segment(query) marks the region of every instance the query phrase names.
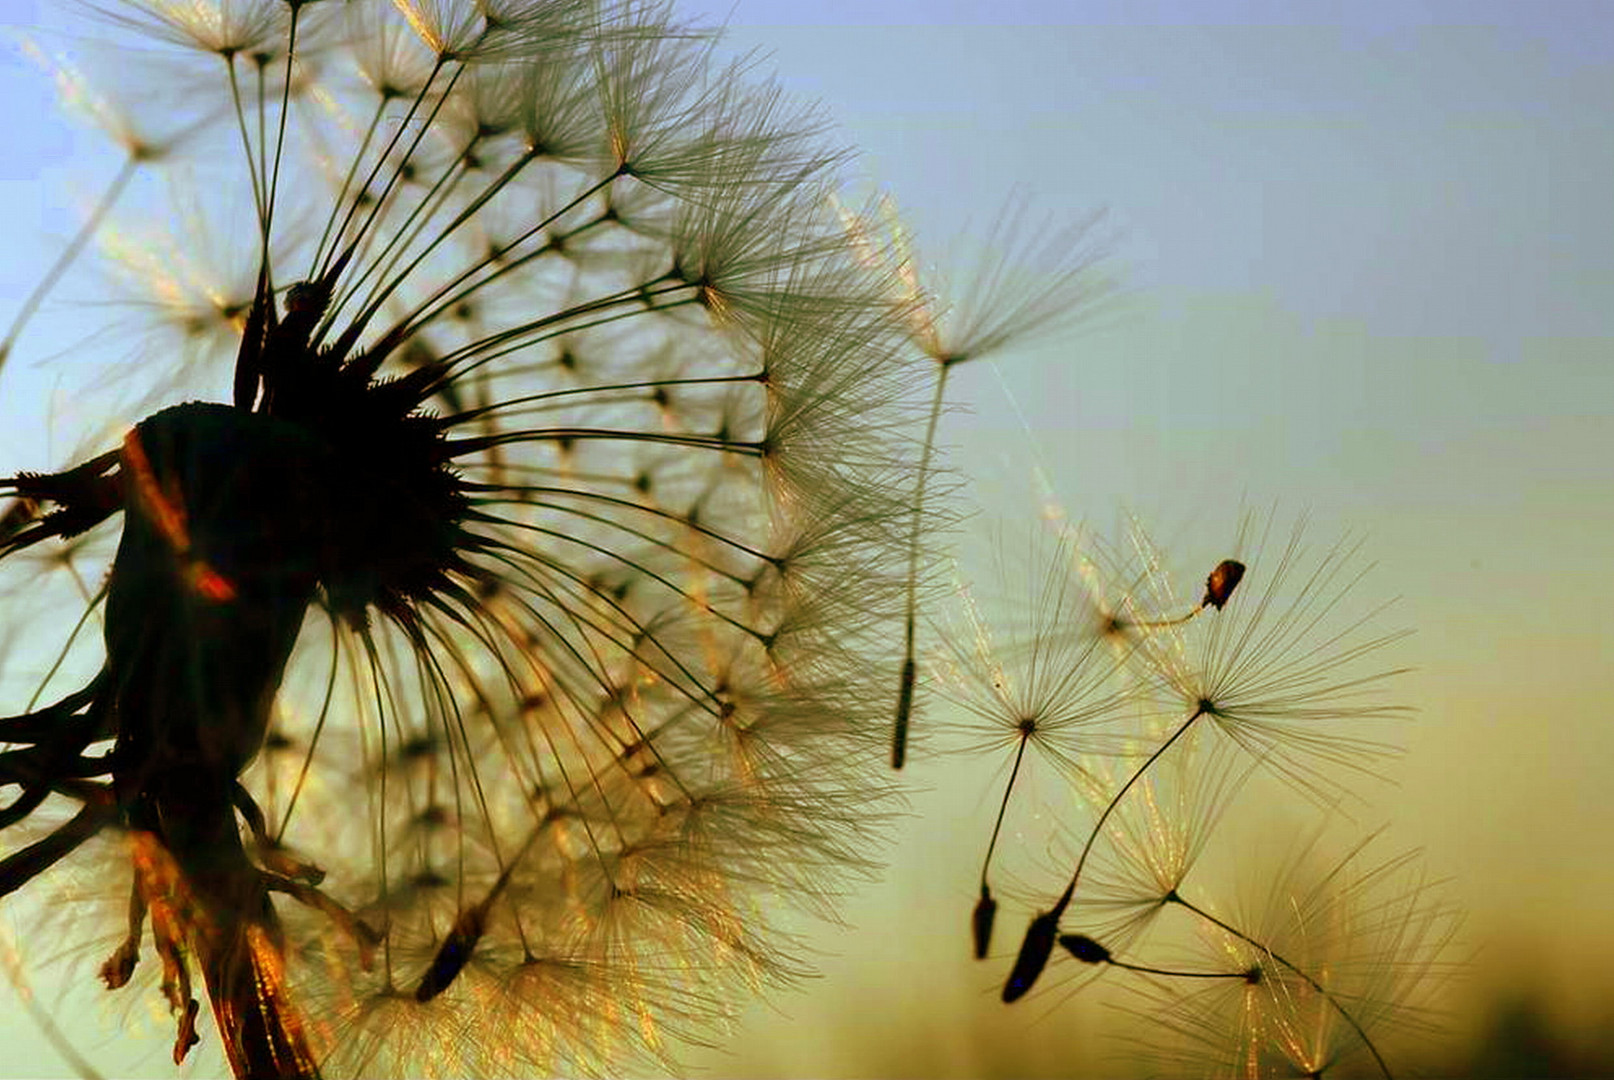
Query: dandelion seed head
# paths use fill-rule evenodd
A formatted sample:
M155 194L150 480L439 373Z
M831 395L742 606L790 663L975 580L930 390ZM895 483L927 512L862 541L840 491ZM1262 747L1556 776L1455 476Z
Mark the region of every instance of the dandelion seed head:
M121 29L176 48L212 86L222 154L184 163L191 210L155 239L116 218L95 232L165 334L188 347L123 371L142 395L191 394L140 422L115 466L150 497L124 500L122 548L79 576L110 566L110 600L82 595L90 630L69 635L60 662L29 671L34 699L8 730L30 736L33 715L101 717L95 670L113 664L112 766L84 764L89 786L57 790L17 837L55 837L75 799L97 807L108 770L127 795L106 800L113 819L209 793L197 844L173 855L210 926L243 926L253 963L307 1022L297 1040L333 1074L612 1072L626 1062L668 1063L679 1039L703 1039L749 989L803 972L773 913L781 905L828 915L845 879L868 871L890 791L867 775L879 735L867 682L899 600L911 465L903 325L887 300L887 279L851 254L827 197L843 154L823 144L816 114L711 63L703 40L652 5L419 2L176 6L149 0L107 12ZM185 671L201 671L213 728L154 717L141 693L185 699ZM187 639L179 615L134 619L141 597L160 613L209 603L221 645ZM173 937L203 966L220 946L199 917L177 916ZM214 572L214 587L163 591L171 563ZM208 675L256 640L254 682ZM226 1027L241 992L209 975L205 990ZM6 574L50 548L54 538L5 549ZM68 533L36 506L16 512L40 536ZM141 660L158 629L171 651ZM85 534L105 545L120 525Z
M23 52L51 76L56 85L58 98L64 110L82 117L124 150L132 161L146 163L157 161L172 149L182 134L172 128L172 121L127 108L109 88L98 85L83 64L59 50L48 50L32 37L23 36L19 43Z

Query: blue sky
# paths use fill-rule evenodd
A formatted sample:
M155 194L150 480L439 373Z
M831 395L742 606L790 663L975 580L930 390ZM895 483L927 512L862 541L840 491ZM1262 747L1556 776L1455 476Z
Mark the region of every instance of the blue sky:
M1108 207L1129 301L1099 327L959 375L957 394L970 408L945 424L953 462L976 476L983 521L1032 517L1030 469L1041 466L1072 516L1106 524L1127 505L1169 536L1228 526L1238 500L1309 510L1323 542L1347 530L1365 533L1374 595L1398 597L1393 618L1417 632L1403 649L1419 717L1388 813L1402 843L1427 845L1435 874L1452 874L1481 964L1471 992L1543 992L1583 1021L1600 1022L1608 987L1587 976L1614 959L1614 938L1559 933L1596 922L1614 873L1582 838L1614 828L1602 785L1614 748L1606 723L1613 638L1599 616L1614 604L1607 562L1614 498L1614 21L1603 3L1210 3L828 4L742 3L726 11L732 47L765 49L788 87L821 98L935 251L987 224L1012 188L1057 218ZM962 872L951 893L906 876L907 917L935 905L936 950L945 949L969 900ZM902 993L900 951L860 973L869 1009ZM1001 1025L983 984L963 995L961 1027ZM946 1024L922 1015L914 1021L936 1038ZM928 805L960 804L958 789Z

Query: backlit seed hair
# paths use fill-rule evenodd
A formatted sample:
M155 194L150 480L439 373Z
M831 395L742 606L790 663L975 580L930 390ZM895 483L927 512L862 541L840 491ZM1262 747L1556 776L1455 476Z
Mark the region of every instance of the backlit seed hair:
M73 566L89 616L77 629L31 628L29 654L10 657L0 760L0 894L92 877L120 889L112 926L62 928L102 942L106 985L161 979L176 1021L175 1060L216 1039L237 1074L609 1072L670 1053L668 1041L731 1013L736 989L801 971L768 915L779 903L821 910L846 874L867 868L885 789L869 777L891 704L867 690L900 605L917 465L905 442L908 325L891 276L862 257L830 200L842 154L821 144L819 119L708 59L706 40L653 4L455 0L364 2L124 0L99 7L115 35L190 71L199 155L140 156L84 231L149 294L142 311L188 345L160 353L119 345L135 398L164 400L117 439L55 474L18 472L1 481L0 574L17 601L61 588L37 575L42 556L95 540ZM185 192L169 248L130 224L163 211ZM215 277L187 238L204 228L221 241Z

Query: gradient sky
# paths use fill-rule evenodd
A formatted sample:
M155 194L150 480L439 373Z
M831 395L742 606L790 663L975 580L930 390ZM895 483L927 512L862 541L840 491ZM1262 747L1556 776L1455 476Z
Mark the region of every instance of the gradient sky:
M1125 506L1170 538L1190 528L1228 536L1239 502L1311 511L1317 540L1364 532L1374 595L1399 597L1391 622L1417 630L1397 658L1417 668L1402 690L1419 711L1397 790L1381 801L1400 846L1420 845L1469 912L1477 987L1545 993L1583 1022L1602 1019L1614 989L1610 768L1614 763L1611 535L1614 521L1614 22L1605 3L883 3L740 1L685 10L728 23L727 50L758 50L789 91L820 100L862 157L862 172L909 215L925 251L969 250L1016 189L1035 211L1070 220L1107 207L1125 300L1087 331L960 372L954 397L970 407L944 423L951 463L974 478L984 518L1032 518L1031 471L1040 467L1071 516L1107 524ZM714 1068L794 1074L926 1072L971 1072L969 1041L984 1031L1025 1041L1023 1068L1052 1068L1070 1031L1052 1003L1004 1018L985 976L959 963L974 868L947 855L985 838L989 778L919 766L915 776L938 791L918 800L893 871L858 897L848 928L818 935L826 978L754 1016ZM0 170L0 320L71 229L69 190L89 196L118 162L48 111L49 88L12 50L0 70L11 130ZM52 402L43 330L0 378L0 470L38 462L39 418ZM34 5L0 0L10 22L34 22Z

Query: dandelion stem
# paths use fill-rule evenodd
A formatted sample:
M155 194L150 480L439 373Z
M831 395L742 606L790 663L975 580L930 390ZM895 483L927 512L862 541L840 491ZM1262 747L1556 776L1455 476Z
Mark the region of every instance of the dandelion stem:
M446 425L457 425L470 422L491 413L510 410L514 407L571 396L676 386L710 386L764 382L764 374L759 372L754 374L653 380L573 387L510 398L444 417L441 422Z
M517 325L461 347L442 357L444 366L452 366L469 357L479 357L476 361L461 368L455 375L460 378L508 352L529 346L542 338L532 337L536 332L553 328L553 334L566 333L641 314L647 310L662 310L700 302L694 295L665 305L633 308L594 322L567 327L563 324L579 318L626 304L644 304L694 287L682 282L667 284L668 278L661 279L577 305L541 318ZM495 352L487 351L514 342L510 348Z
M1188 718L1158 747L1151 754L1123 785L1102 812L1085 842L1070 882L1053 910L1057 913L1062 912L1071 902L1087 859L1096 840L1108 818L1135 783L1180 737L1190 729L1201 716L1208 715L1205 707L1201 706Z
M1031 732L1024 732L1021 736L1009 777L1005 788L982 866L980 884L983 891L988 888L988 872L1005 815L1010 796L1023 760L1025 749L1031 737Z
M930 407L919 465L908 542L908 565L904 631L904 658L898 703L893 728L891 761L893 770L900 770L905 762L907 740L917 675L915 652L915 629L917 609L918 569L924 500L937 427L944 400L946 384L952 365L947 359L938 362L936 385Z
M462 487L468 492L504 492L525 495L560 495L599 502L675 522L687 529L776 568L780 565L781 560L714 529L667 510L581 488L566 488L540 485L486 484L464 480ZM562 509L606 524L609 519L602 516L585 515L580 511L545 503L550 509ZM484 500L485 504L514 502L519 505L530 505L527 499ZM673 550L673 546L663 541L656 541L657 545ZM720 567L702 562L707 568L720 572ZM725 572L725 576L740 580L736 575ZM650 538L634 530L633 535ZM624 525L616 523L617 528L629 529Z
M1132 963L1112 958L1106 962L1111 966L1138 973L1155 975L1173 978L1208 979L1237 979L1247 981L1251 978L1249 972L1243 971L1226 972L1192 971L1173 970Z
M440 111L450 99L455 86L466 69L462 62L452 74L429 114L423 119L413 140L404 151L382 191L376 195L368 217L358 230L358 235L362 236L369 232L371 226L380 215L393 191L406 174L405 168L434 124ZM399 124L399 134L405 129L419 104L425 97L425 87L412 105L409 115ZM371 175L373 180L385 158L384 152ZM398 143L396 138L388 146L388 151Z
M276 842L280 842L291 821L293 811L306 785L320 740L325 730L334 696L334 690L337 674L340 638L335 620L331 623L332 633L331 663L320 711L303 757L302 766L273 837Z
M297 29L301 3L292 3L289 24L286 57L286 72L283 86L272 173L269 179L268 209L264 226L265 248L263 254L264 260L268 260L267 239L271 235L284 142L295 56Z
M55 676L70 653L76 639L95 613L99 611L107 591L107 585L103 583L93 597L88 597L85 609L54 658L49 668L39 682L25 706L25 711L33 711L45 688Z
M715 692L704 683L701 678L675 655L655 640L651 628L635 617L616 600L558 560L544 559L538 563L559 578L572 584L593 596L622 619L621 626L615 626L568 608L564 598L529 572L525 575L532 581L534 592L565 613L574 626L583 626L631 653L661 675L667 675L645 657L635 642L644 637L655 643L657 651L669 661L674 672L701 690L701 695L691 694L677 679L669 679L669 686L682 697L714 716L721 713L721 704ZM550 622L523 602L525 612L548 629L554 629ZM609 692L614 688L589 668L599 689ZM735 622L736 628L754 637L760 636L754 629ZM618 637L625 627L630 633L624 637ZM585 659L572 650L574 658Z
M268 239L265 197L254 161L254 154L241 101L239 82L236 71L234 53L224 56L237 124L252 188L255 210L260 232L260 241L265 252L267 251Z
M266 108L265 61L260 57L254 57L254 64L256 71L255 112L257 145L254 165L256 169L260 185L265 194L262 218L260 225L260 255L267 262L269 237L272 229L272 209L268 188L268 175L266 121L265 116Z
M75 816L41 839L5 857L0 863L0 897L8 895L59 861L117 819L118 813L108 791L103 799L87 801Z
M650 568L607 547L561 531L529 523L507 522L508 526L560 541L572 543L605 558L617 562L641 575L648 580L655 581L677 595L685 595L682 588L674 581ZM712 617L752 637L760 637L759 632L745 623L715 608L709 608L707 613Z
M321 265L327 243L332 241L332 233L354 179L383 116L389 97L382 96L355 151L326 221L319 243L316 248L305 278L311 279L316 276Z
M425 79L405 115L399 122L390 138L378 153L376 160L352 200L333 239L331 251L326 254L326 262L320 266L322 274L330 268L329 259L342 244L355 215L386 160L398 143L404 131L410 124L444 65L444 61L439 59ZM382 193L373 197L374 204L370 213L349 243L354 245L367 232L381 208L397 177L396 171ZM400 164L407 161L436 116L435 108L410 147L404 154ZM439 109L458 76L458 72L439 98Z
M374 276L377 281L364 305L360 321L366 324L388 296L392 295L468 215L457 215L455 222L441 228L427 245L411 258L409 264L400 271L396 269L412 243L432 224L432 218L453 195L456 188L467 175L465 163L475 144L473 140L450 167L444 170L433 182L429 190L417 199L407 215L390 229L392 236L375 255L368 269L351 284L349 295L357 295L363 284Z
M379 289L366 306L363 321L367 321L379 307L437 248L448 240L537 157L531 152L522 155L456 213L453 219L436 232L432 240L398 273L390 274L402 252L385 267L390 277L385 287ZM446 170L435 182L433 188L397 230L389 247L402 247L407 239L413 239L430 219L429 213L412 234L406 231L411 222L422 213L433 198L439 207L451 193L454 186L467 175L465 164L476 144L474 138L455 162L454 171ZM563 208L523 234L515 243L520 242L593 194L614 179L614 175L590 188ZM485 260L472 267L471 272L487 264Z
M455 291L475 274L503 255L554 224L566 214L608 187L616 179L614 174L593 184L561 207L524 231L520 236L499 248L497 254L481 259L442 285L384 335L383 342L396 342L431 322L445 310L452 308L469 296L552 249L551 245L546 244L499 268L487 277L460 291ZM568 238L605 221L606 217L599 217L571 231ZM382 294L366 312L361 321L369 320L387 294ZM417 260L404 273L412 273Z
M546 442L594 439L639 442L719 451L751 457L761 457L764 453L762 444L718 437L598 428L563 427L520 431L512 431L449 441L446 445L449 456L456 457L480 452L494 446L528 442Z
M464 70L463 65L455 71L430 114L422 122L419 133L404 151L382 191L372 197L369 189L424 99L431 83L444 64L440 59L386 145L381 150L362 186L354 196L320 272L331 288L387 206L397 184L406 174L408 164ZM392 263L387 261L387 253L404 240L410 225L424 207L424 199L394 232L366 271L348 284L344 292L328 304L323 321L310 340L312 345L321 342L334 324L338 314L358 292L362 283L378 270L390 270ZM379 297L344 332L332 352L339 358L345 355L359 337L381 302ZM340 257L331 261L358 209L367 195L372 198L373 205ZM351 170L336 204L338 210L353 175ZM366 146L380 115L379 110L365 136ZM448 180L446 173L434 183L434 191Z
M597 525L622 532L653 547L672 553L712 574L720 576L735 584L744 585L748 580L746 576L722 566L712 560L687 550L683 546L659 537L650 532L604 514L591 513L576 507L546 502L537 504L543 508L566 514ZM682 524L682 518L678 515L663 511L655 512L623 500L610 500L602 497L602 501L614 503L626 509L645 510L656 517ZM725 537L708 530L702 530L702 534L738 550L745 551L743 547L734 544ZM578 494L587 499L592 493L580 493L557 489L564 494Z

